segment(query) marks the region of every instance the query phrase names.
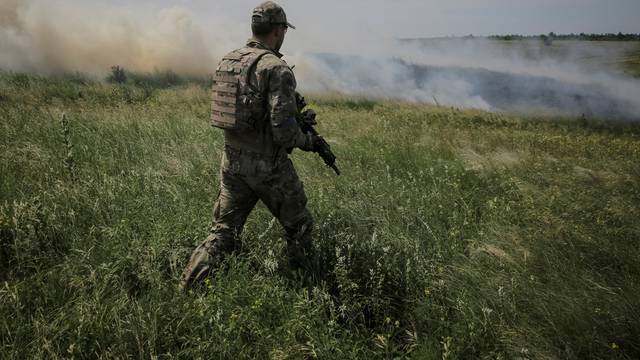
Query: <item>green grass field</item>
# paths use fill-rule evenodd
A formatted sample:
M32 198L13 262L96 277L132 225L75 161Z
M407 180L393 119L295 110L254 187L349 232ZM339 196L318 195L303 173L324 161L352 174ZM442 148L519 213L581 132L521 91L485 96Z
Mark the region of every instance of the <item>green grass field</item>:
M521 116L334 96L310 98L311 105L319 115L319 130L332 145L344 176L336 177L314 154L296 153L292 156L305 186L316 222L315 246L321 261L317 285L306 289L288 276L279 226L262 205L249 218L240 255L233 257L205 290L184 295L177 292L177 279L193 247L206 236L217 191L222 134L209 126L208 91L198 86L159 88L107 85L75 77L41 78L3 72L0 81L0 358L112 358L429 359L602 359L635 359L640 358L640 125L578 119Z

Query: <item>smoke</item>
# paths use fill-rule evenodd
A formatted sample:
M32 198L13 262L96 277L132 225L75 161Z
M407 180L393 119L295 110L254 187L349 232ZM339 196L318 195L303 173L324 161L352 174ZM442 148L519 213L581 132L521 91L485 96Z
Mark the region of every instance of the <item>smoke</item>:
M305 89L314 93L333 92L348 94L405 100L419 102L435 102L473 108L490 109L490 105L479 96L474 94L471 84L459 76L440 72L435 73L427 82L419 82L421 75L415 74L411 65L397 58L369 58L352 55L348 56L333 54L308 54L300 60L305 64L300 75L300 82Z
M617 43L594 45L584 42L562 42L561 46L546 47L539 41L508 43L479 39L398 41L370 28L361 28L344 20L338 25L316 29L307 24L288 36L283 52L290 54L286 60L294 65L302 91L333 92L493 110L551 108L562 112L591 114L605 117L640 118L640 81L625 77L612 66L604 66L602 59L621 58L629 45ZM248 16L252 4L242 0L235 4L207 2L206 17L194 10L195 0L164 7L145 3L68 0L1 0L0 5L0 69L47 74L78 71L104 77L112 65L120 65L130 70L144 72L169 69L184 75L197 76L209 74L223 54L240 46L250 34L248 21L239 21L228 13L239 12ZM345 6L344 10L357 11L358 6Z
M222 48L234 46L225 37L221 37L195 20L191 11L184 7L176 6L160 9L148 17L125 7L110 6L94 1L3 0L0 10L0 68L46 74L77 71L95 74L104 74L113 65L119 64L136 71L152 71L156 69L171 69L182 74L201 75L209 72L213 64L222 53Z
M638 45L613 42L602 44L564 41L551 48L538 41L525 41L513 43L494 41L486 39L428 39L411 41L398 41L385 49L387 56L368 56L312 53L298 59L304 65L300 83L313 92L336 91L345 93L491 110L511 110L530 111L548 109L564 113L581 114L608 118L640 120L640 81L629 77L614 66L606 66L606 60L623 58L625 53Z

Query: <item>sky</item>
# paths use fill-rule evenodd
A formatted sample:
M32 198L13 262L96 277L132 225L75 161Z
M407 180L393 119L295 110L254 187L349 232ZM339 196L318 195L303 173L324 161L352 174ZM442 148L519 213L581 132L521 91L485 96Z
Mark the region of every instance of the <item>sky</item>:
M338 30L380 33L392 37L426 37L503 34L516 33L520 34L563 33L590 33L617 32L640 33L640 0L423 0L281 0L280 4L284 6L293 24L307 31L320 31L328 26ZM204 20L209 16L225 13L230 21L246 22L252 8L256 5L257 1L238 0L228 1L194 0L170 1L143 1L137 3L172 5L179 4L195 10Z

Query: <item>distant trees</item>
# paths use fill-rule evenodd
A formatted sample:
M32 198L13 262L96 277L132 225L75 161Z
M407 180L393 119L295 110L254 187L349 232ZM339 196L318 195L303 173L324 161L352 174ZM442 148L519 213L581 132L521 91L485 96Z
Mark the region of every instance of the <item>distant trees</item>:
M568 34L555 34L553 31L548 34L538 35L520 35L516 34L500 35L492 35L487 38L499 40L532 40L539 39L545 42L545 44L549 44L555 40L573 40L596 41L640 41L640 34L627 34L620 32L616 34L612 33L598 34L588 34L584 33L576 34L572 33Z
M556 34L553 32L551 32L547 35L540 35L540 37L543 42L546 46L551 46L553 43L554 38L555 40Z

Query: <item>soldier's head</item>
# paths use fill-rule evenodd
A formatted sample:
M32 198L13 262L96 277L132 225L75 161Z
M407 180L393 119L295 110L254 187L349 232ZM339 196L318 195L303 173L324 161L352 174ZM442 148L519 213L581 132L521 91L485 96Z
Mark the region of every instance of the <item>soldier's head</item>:
M282 7L271 1L267 1L260 4L253 10L252 17L252 32L255 37L264 41L278 52L281 47L288 28L296 29L296 28L287 21L286 15Z

